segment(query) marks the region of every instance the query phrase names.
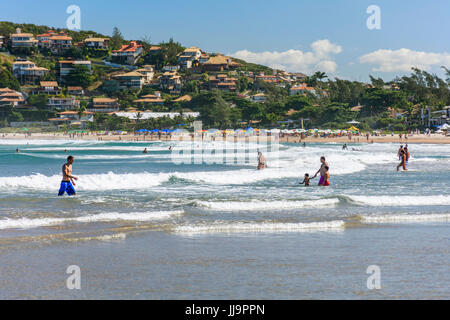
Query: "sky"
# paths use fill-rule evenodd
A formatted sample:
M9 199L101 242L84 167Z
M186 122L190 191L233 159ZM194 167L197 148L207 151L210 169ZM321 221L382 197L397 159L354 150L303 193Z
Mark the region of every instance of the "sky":
M368 81L370 75L388 80L410 73L412 66L443 76L442 65L450 67L450 0L236 0L130 0L126 1L112 0L26 0L14 1L0 0L0 21L9 21L19 23L30 23L64 28L69 15L66 11L70 5L78 5L81 13L81 29L111 35L114 26L118 27L126 39L137 40L147 37L154 43L166 41L171 37L185 46L196 46L207 52L219 52L249 61L289 71L310 74L320 70L331 76L349 80ZM374 5L379 8L379 15L374 16L375 12L367 9ZM369 29L368 25L380 27Z

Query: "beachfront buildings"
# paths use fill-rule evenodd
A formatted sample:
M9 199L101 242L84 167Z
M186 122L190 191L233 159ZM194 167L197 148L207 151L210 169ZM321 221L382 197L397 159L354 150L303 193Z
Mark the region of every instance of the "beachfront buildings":
M118 100L117 98L111 99L113 98L92 98L92 103L88 106L87 111L92 112L107 113L114 112L118 112L119 110L119 105Z
M87 127L87 122L94 122L94 114L91 112L84 112L80 115L78 111L64 111L59 113L57 118L51 118L47 120L59 127L65 126L85 128Z
M18 92L8 88L0 88L0 107L4 107L8 106L12 107L16 107L20 105L25 103L25 100L22 94Z
M86 72L91 72L91 61L87 60L61 60L63 61L59 61L60 81L64 81L64 77L68 75L77 65L87 67Z
M80 101L76 99L73 97L50 97L48 101L47 105L51 110L55 110L62 111L78 109L80 106Z
M12 48L29 48L36 47L38 42L39 41L35 39L33 34L31 33L22 33L21 29L17 27L15 35L14 33L10 35L11 43Z
M147 77L140 73L136 71L132 71L127 73L126 73L113 76L113 77L119 84L119 88L122 89L138 90L141 89L145 82Z
M101 49L107 50L109 46L109 43L110 39L108 38L95 38L90 36L83 41L83 46L88 48Z
M182 69L191 69L194 63L198 63L200 58L202 54L202 52L199 48L195 47L192 47L185 49L183 53L178 57L178 62Z
M41 79L44 75L48 73L48 69L41 67L39 67L33 62L25 60L17 60L13 62L12 69L13 76L18 79L21 84L32 84Z
M115 63L123 64L134 65L142 54L144 50L143 46L142 45L138 45L136 41L131 41L128 45L124 45L118 50L113 50L111 54L112 61Z
M314 95L316 94L315 88L311 87L308 87L306 83L299 84L301 85L291 87L290 92L290 94L291 96L296 95L305 95L308 93L310 93Z
M216 76L210 76L209 79L209 89L212 90L216 89L218 90L230 92L236 92L237 88L237 79L235 78L229 77L225 74L219 74Z

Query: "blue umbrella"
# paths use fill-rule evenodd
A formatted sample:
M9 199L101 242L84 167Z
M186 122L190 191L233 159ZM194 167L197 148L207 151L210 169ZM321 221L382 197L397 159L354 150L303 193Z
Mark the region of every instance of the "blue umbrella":
M149 132L155 133L158 133L160 131L158 129L154 129Z

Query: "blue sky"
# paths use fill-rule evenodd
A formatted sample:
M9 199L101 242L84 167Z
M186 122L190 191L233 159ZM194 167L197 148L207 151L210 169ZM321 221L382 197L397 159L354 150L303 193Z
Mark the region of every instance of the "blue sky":
M128 39L139 39L148 35L156 43L172 37L186 46L194 45L208 51L225 53L256 62L300 72L311 73L318 69L342 78L366 81L369 74L389 79L407 73L411 66L417 66L442 75L440 65L450 66L449 32L450 28L450 0L297 0L173 0L169 1L141 0L118 1L114 0L39 0L21 0L20 2L4 1L0 2L0 21L25 22L65 28L67 17L66 8L73 4L80 6L82 29L93 30L109 35L116 25ZM381 11L381 30L369 30L365 24L369 16L366 11L370 5L378 5Z

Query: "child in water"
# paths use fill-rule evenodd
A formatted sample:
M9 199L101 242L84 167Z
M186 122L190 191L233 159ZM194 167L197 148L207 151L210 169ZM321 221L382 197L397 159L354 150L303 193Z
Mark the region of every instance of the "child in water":
M305 173L304 179L303 182L299 183L302 184L304 184L306 186L310 186L310 182L313 178L314 180L314 177L310 178L308 173Z

